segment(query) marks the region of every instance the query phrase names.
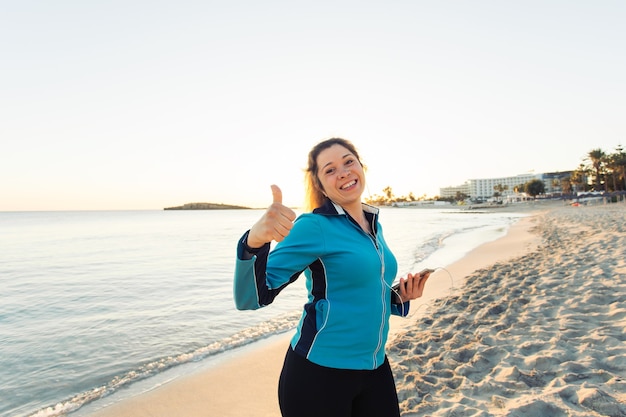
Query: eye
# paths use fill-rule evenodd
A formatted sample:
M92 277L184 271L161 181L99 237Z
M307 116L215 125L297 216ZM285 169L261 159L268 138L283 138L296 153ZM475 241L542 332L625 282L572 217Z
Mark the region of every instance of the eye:
M327 175L331 174L335 172L335 168L328 168L324 173Z

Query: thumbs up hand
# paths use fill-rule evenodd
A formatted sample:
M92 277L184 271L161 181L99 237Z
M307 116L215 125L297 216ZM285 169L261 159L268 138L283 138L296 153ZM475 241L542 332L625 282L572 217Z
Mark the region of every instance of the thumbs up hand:
M295 212L282 204L282 191L277 185L271 185L273 201L261 218L251 227L247 240L247 245L252 248L257 248L263 246L264 244L273 240L280 242L289 234L296 216Z

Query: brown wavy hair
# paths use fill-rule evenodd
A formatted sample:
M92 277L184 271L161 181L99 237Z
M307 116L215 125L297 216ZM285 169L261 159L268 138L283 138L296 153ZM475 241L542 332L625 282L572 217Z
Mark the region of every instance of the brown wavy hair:
M319 167L317 163L317 159L320 153L334 145L340 145L344 147L354 154L360 164L365 168L362 163L358 152L355 146L348 140L341 138L335 137L321 141L309 151L307 167L305 171L305 196L304 207L305 211L309 212L318 207L322 206L325 202L327 198L323 192L323 187L319 179L318 174Z

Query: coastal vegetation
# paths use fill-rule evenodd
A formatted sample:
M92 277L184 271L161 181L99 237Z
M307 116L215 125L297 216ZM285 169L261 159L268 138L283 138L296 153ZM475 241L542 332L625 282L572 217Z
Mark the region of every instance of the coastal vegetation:
M617 193L622 194L626 193L626 153L621 145L618 145L613 152L606 152L600 148L596 148L589 151L577 168L571 171L567 171L552 179L551 187L561 196L592 192L597 193ZM382 191L382 195L375 194L365 199L366 203L379 206L390 205L398 203L426 201L445 201L457 203L467 200L470 196L458 191L455 197L444 198L437 196L429 198L424 195L416 198L412 192L404 196L395 196L391 186L387 186ZM537 178L526 183L520 184L513 188L515 194L523 193L532 198L536 198L545 194L546 190L545 183ZM494 188L493 198L499 198L509 189L507 185L497 184Z
M202 202L198 202L196 203L188 203L181 206L169 207L163 209L166 210L220 210L243 209L251 209L248 207L233 205L222 204Z

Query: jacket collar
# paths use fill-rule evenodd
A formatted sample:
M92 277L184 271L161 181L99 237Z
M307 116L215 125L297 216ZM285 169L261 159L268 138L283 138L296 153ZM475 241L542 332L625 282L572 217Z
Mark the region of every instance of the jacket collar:
M344 215L360 228L355 220L339 205L327 198L322 206L313 210L313 214L318 214L331 216L336 215ZM364 213L370 224L375 235L377 234L378 228L378 219L379 209L361 202Z
M339 205L333 202L327 198L323 205L313 210L313 213L317 214L330 215L347 215L347 212ZM368 214L376 216L379 214L379 209L370 205L363 203L361 203L363 211Z

